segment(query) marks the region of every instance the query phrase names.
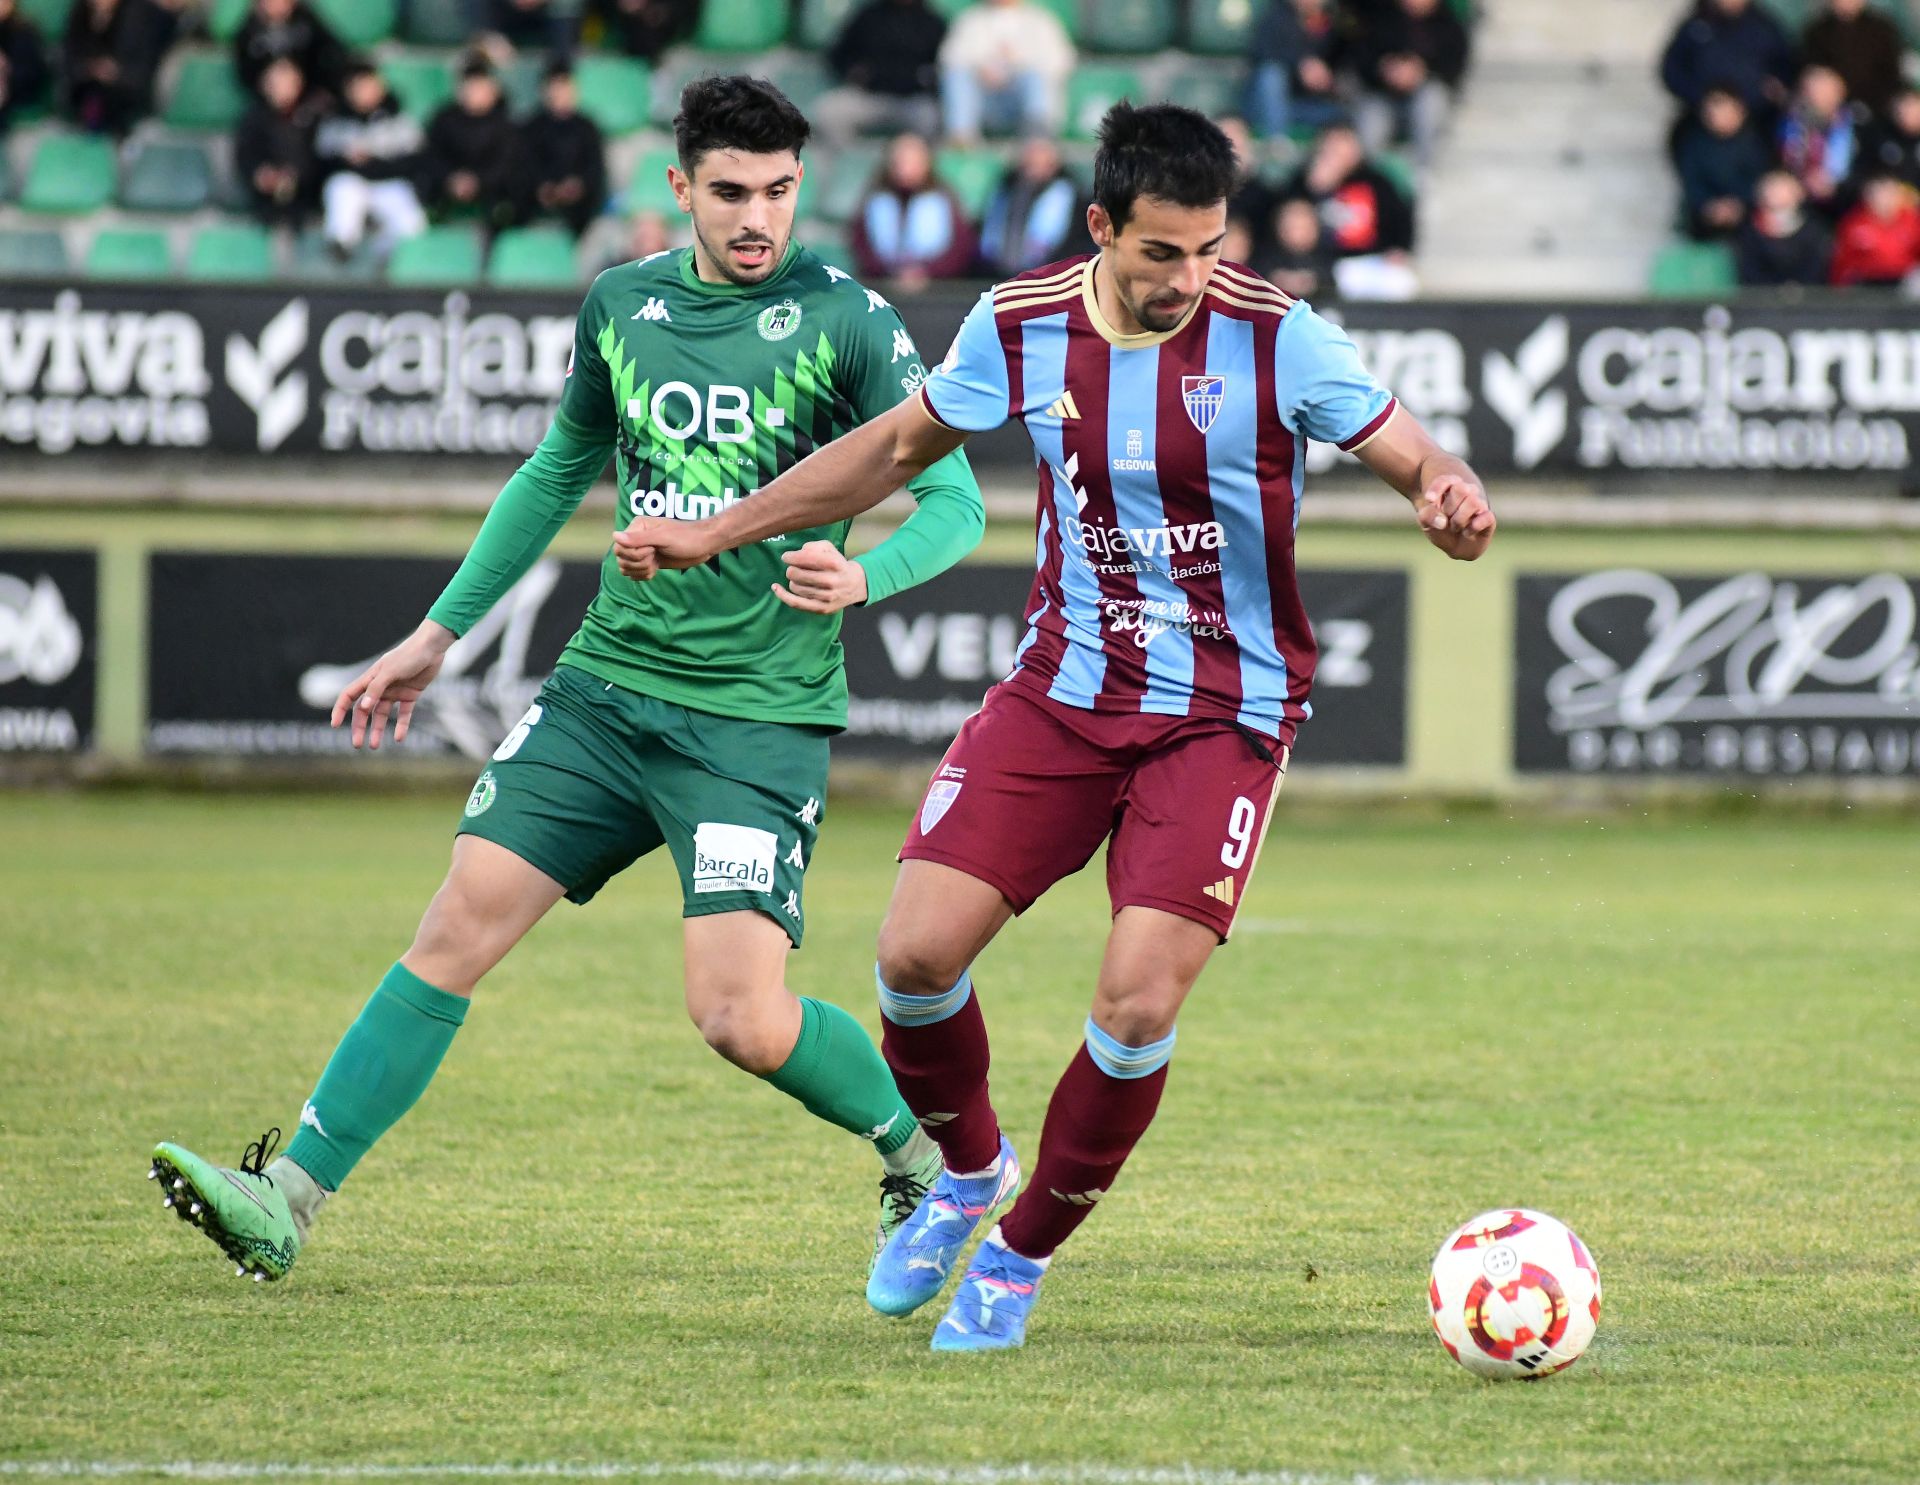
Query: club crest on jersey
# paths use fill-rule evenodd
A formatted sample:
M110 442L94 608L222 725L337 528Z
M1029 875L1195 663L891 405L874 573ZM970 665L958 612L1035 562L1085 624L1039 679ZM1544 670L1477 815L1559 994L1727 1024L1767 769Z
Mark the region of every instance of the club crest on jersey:
M763 310L757 320L757 331L763 339L771 342L786 339L798 329L802 316L802 308L794 301L789 299Z
M963 787L963 783L953 779L943 778L934 781L928 791L919 814L919 828L922 835L929 833L940 821L951 807Z
M1183 403L1190 420L1199 432L1204 435L1216 420L1224 401L1225 378L1221 376L1203 375L1187 375L1182 378Z

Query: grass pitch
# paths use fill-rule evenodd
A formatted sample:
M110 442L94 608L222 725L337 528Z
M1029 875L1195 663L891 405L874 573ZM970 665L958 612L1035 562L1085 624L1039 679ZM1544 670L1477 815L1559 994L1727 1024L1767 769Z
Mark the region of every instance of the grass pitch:
M434 1088L335 1200L289 1282L244 1284L142 1179L152 1142L170 1136L231 1161L269 1123L288 1130L334 1041L401 946L440 874L458 801L100 795L0 801L0 1476L72 1462L189 1460L333 1466L598 1462L858 1462L957 1472L972 1464L1279 1470L1430 1480L1893 1482L1920 1477L1920 1133L1920 846L1911 820L1397 821L1282 807L1238 932L1189 1005L1164 1111L1117 1188L1057 1262L1022 1354L935 1358L925 1348L938 1307L900 1323L869 1314L860 1298L873 1208L871 1154L708 1053L679 1009L677 891L665 862L643 863L584 911L562 906L488 983ZM1607 1296L1598 1342L1571 1372L1535 1386L1482 1384L1445 1358L1425 1319L1425 1264L1449 1227L1485 1206L1542 1206L1575 1226L1598 1257ZM1077 1037L1107 915L1097 870L1066 884L979 965L1002 1117L1024 1153ZM812 926L791 981L874 1022L868 965L904 812L840 806L830 816L809 890Z

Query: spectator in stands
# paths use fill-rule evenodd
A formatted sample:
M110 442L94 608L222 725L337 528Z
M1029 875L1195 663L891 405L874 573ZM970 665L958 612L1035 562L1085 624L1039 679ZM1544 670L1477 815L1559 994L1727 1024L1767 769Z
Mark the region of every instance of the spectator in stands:
M1306 164L1279 190L1279 201L1303 200L1313 206L1321 222L1323 242L1335 263L1335 278L1343 295L1356 298L1398 298L1410 295L1413 285L1410 257L1414 239L1414 215L1412 205L1393 182L1369 161L1355 128L1337 124L1322 131Z
M1354 62L1361 86L1354 119L1368 151L1379 153L1401 138L1408 140L1415 161L1422 169L1430 162L1435 144L1467 66L1469 41L1463 22L1442 0L1398 0L1397 7L1363 32L1355 48Z
M1867 126L1863 131L1855 162L1856 174L1875 170L1890 173L1911 187L1920 190L1920 88L1907 87L1894 94L1886 120Z
M47 79L45 50L39 32L30 19L18 14L16 0L0 0L0 136L4 134L16 109L35 103L43 92Z
M260 77L259 96L237 126L234 142L235 167L246 186L255 214L268 226L298 227L317 197L318 166L315 151L315 136L321 109L292 57L281 57L269 63Z
M429 204L442 211L477 214L490 228L508 227L527 215L532 191L525 144L511 117L499 79L486 59L474 55L463 63L455 98L436 113L427 129L424 173Z
M960 199L935 174L931 149L923 137L905 133L892 140L877 178L860 203L853 219L850 245L859 270L864 276L893 279L904 290L916 291L932 279L965 275L973 261L976 243Z
M1276 137L1295 127L1319 128L1346 117L1347 106L1336 74L1346 36L1332 0L1271 0L1255 25L1251 40L1253 70L1249 79L1247 105L1250 124L1264 137Z
M256 0L233 41L234 63L241 82L250 93L259 93L263 74L271 63L282 58L292 60L309 86L329 94L337 94L347 59L340 42L304 0Z
M68 108L77 122L91 131L123 134L152 111L155 73L177 20L152 0L77 0L68 15L63 48Z
M816 102L812 120L829 146L843 149L858 133L910 131L931 138L939 133L938 61L947 23L923 0L871 0L848 16L826 56L839 85Z
M982 0L961 13L950 28L939 55L942 102L947 134L957 146L976 144L985 128L1027 134L1058 135L1063 124L1065 79L1077 59L1070 37L1054 12L1030 0Z
M322 121L316 133L315 152L325 176L322 195L327 241L339 257L350 256L366 237L370 218L378 230L377 247L383 254L397 240L423 232L427 223L416 191L415 176L420 167L423 136L417 123L398 109L378 71L369 62L350 63L344 79L341 110Z
M609 31L627 54L652 63L668 48L691 34L698 22L702 0L601 0L601 11Z
M1736 244L1737 279L1743 286L1817 285L1826 283L1832 249L1831 237L1823 221L1805 210L1805 193L1797 177L1781 169L1763 175L1756 190L1756 209Z
M1856 147L1853 113L1848 104L1845 85L1838 73L1827 67L1808 67L1802 75L1792 103L1779 129L1780 163L1800 180L1812 204L1828 212L1837 210L1839 190L1852 168Z
M1736 236L1749 217L1758 179L1774 164L1771 148L1752 124L1745 105L1731 88L1715 87L1706 91L1695 117L1683 122L1676 148L1686 230L1700 242Z
M1271 231L1272 215L1276 200L1275 194L1258 173L1258 147L1247 122L1229 115L1218 122L1234 147L1237 174L1235 186L1228 200L1228 229L1242 228L1246 235L1246 247L1239 258L1222 251L1232 261L1252 264L1273 246Z
M1332 286L1335 256L1327 243L1320 216L1310 201L1297 197L1281 203L1272 214L1273 248L1252 264L1285 293L1295 298L1310 299L1324 295Z
M1904 45L1899 28L1889 17L1868 7L1867 0L1826 0L1825 10L1809 22L1802 35L1801 58L1805 65L1829 67L1842 77L1849 97L1877 117L1884 117L1902 84L1901 61Z
M984 212L981 235L981 258L987 272L999 277L1010 277L1085 248L1085 200L1078 184L1065 168L1058 148L1051 140L1035 137L1024 142L1017 163L998 184Z
M1737 93L1756 117L1769 121L1785 103L1794 70L1793 48L1787 36L1770 14L1752 0L1697 0L1692 13L1678 26L1664 54L1660 73L1667 90L1689 111L1696 109L1709 86L1726 85Z
M1892 174L1878 170L1865 179L1859 203L1841 218L1836 231L1829 281L1836 285L1898 285L1920 266L1920 209L1912 189Z
M548 65L543 81L542 108L524 125L524 139L531 172L535 205L539 211L561 217L578 236L599 213L607 198L604 140L596 122L580 113L578 87L570 62L558 58Z

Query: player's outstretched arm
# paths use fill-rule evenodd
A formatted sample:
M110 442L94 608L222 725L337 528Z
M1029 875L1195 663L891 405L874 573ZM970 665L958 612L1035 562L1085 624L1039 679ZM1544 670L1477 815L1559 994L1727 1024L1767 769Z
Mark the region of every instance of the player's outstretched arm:
M819 449L754 494L716 516L694 522L642 517L614 537L614 548L621 571L631 578L651 578L658 569L696 567L719 553L772 536L848 519L874 506L964 442L965 434L933 421L914 397Z
M1456 560L1474 560L1486 551L1498 525L1479 478L1464 461L1442 450L1415 417L1402 406L1397 408L1379 433L1356 451L1356 456L1379 477L1410 500L1423 532L1431 543Z

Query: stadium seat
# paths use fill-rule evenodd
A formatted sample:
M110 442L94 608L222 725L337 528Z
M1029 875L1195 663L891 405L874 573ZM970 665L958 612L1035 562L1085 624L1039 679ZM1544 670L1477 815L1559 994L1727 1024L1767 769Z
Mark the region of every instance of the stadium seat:
M1217 59L1206 60L1183 58L1163 75L1158 93L1160 97L1190 106L1214 118L1241 113L1244 107L1246 76L1243 68Z
M627 212L656 211L670 216L678 211L678 204L666 175L666 167L677 164L677 155L671 147L646 151L639 159L627 189L626 208Z
M607 135L617 137L645 127L649 118L651 99L651 76L645 64L635 59L609 55L587 55L577 59L575 73L579 88L580 110L594 121Z
M502 231L495 240L486 270L487 282L500 287L555 287L571 285L578 281L574 238L562 228L536 226Z
M204 227L197 232L189 246L186 264L186 277L191 280L214 282L255 282L275 278L276 268L272 238L264 227L249 222Z
M96 233L85 260L85 272L89 278L143 280L164 279L172 276L171 252L165 232L147 229L103 228Z
M704 0L692 45L701 51L760 51L780 45L785 39L788 23L787 0Z
M1649 294L1658 298L1689 298L1720 297L1738 291L1738 280L1731 251L1722 244L1708 243L1674 242L1663 247L1654 259L1648 283Z
M936 155L936 171L959 197L969 216L978 221L1006 168L1004 160L995 152L988 150L942 149Z
M1194 52L1219 56L1246 56L1256 11L1255 0L1190 0L1186 38L1188 47Z
M231 40L244 22L251 5L251 0L210 0L206 16L206 23L209 34L215 39L223 42Z
M498 75L511 113L517 118L524 118L539 110L543 102L541 93L547 61L543 55L523 53L514 58Z
M402 33L405 40L419 45L442 46L457 46L466 42L471 34L471 8L466 0L407 0L404 10Z
M69 263L63 238L59 232L48 229L0 230L0 277L31 277L60 276L69 273Z
M182 62L162 116L165 123L176 129L228 132L239 122L251 101L238 78L229 52L223 51L189 53Z
M853 215L873 178L883 153L882 146L876 143L856 143L837 153L829 163L822 161L814 162L816 168L825 164L824 178L813 183L817 193L814 200L814 211L820 217L833 222L845 222Z
M197 143L181 140L153 140L140 147L127 168L119 193L120 205L134 211L190 212L206 205L211 191L212 173L207 154Z
M652 122L659 128L669 129L678 110L680 95L687 83L700 76L744 72L758 73L764 70L763 58L751 55L703 55L681 47L668 53L654 69Z
M19 0L18 7L19 13L34 23L45 42L56 43L62 37L73 0Z
M1397 151L1384 151L1372 157L1372 164L1395 185L1410 203L1418 200L1420 187L1417 167L1410 155Z
M1079 67L1068 77L1066 131L1068 138L1091 139L1096 136L1102 116L1113 103L1124 97L1137 101L1146 101L1140 76L1131 68L1119 65L1092 64Z
M1172 44L1176 20L1173 0L1100 0L1087 8L1080 40L1093 52L1138 54L1158 52Z
M347 259L341 260L333 254L320 226L307 228L295 241L292 259L292 273L295 278L325 282L368 282L378 278L380 264L370 248L365 244Z
M1 141L0 143L0 202L8 202L14 197L15 182L10 160Z
M21 196L20 206L27 211L46 213L85 213L107 205L114 194L117 172L113 143L96 135L56 134L48 136L36 151Z
M792 38L797 46L818 52L829 48L837 37L846 18L861 4L863 0L799 0Z
M396 29L396 0L312 0L315 10L347 48L360 50L391 37Z
M777 86L804 112L809 112L820 97L834 85L834 79L821 59L796 53L784 55L777 54L766 61L761 73Z
M812 222L796 235L804 246L827 263L850 274L858 273L857 265L847 245L845 231L820 222Z
M422 55L393 55L381 62L380 69L402 110L423 124L454 96L454 80L447 60L442 57Z
M397 242L387 266L387 280L394 285L444 286L466 286L478 282L482 272L482 248L479 231L466 226L444 225L432 227L422 234Z

